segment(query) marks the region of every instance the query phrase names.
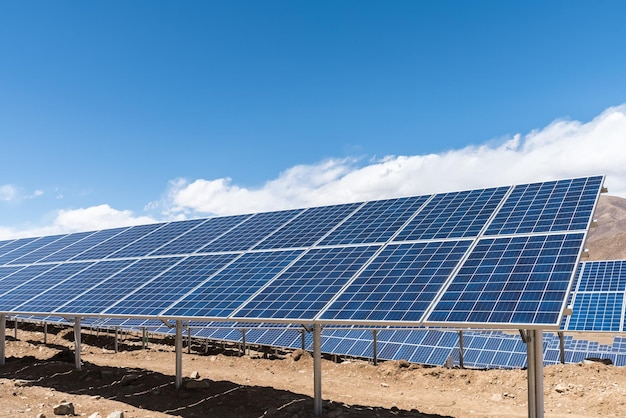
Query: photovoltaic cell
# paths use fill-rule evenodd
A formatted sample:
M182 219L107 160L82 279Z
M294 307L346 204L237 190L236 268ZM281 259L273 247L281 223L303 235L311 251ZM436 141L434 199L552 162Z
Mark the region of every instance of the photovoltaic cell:
M256 214L224 235L209 244L203 248L202 252L233 251L241 251L250 249L260 241L302 212L302 208L297 210L291 210Z
M4 257L7 254L33 241L37 240L37 238L21 238L7 243L1 248L0 249L0 257ZM0 265L5 263L3 262L4 263L0 263Z
M123 247L132 243L138 239L163 226L165 224L153 224L133 226L108 239L73 257L73 260L93 260L104 259L112 253Z
M338 245L368 243L383 243L389 240L394 233L422 206L429 196L419 196L415 197L392 199L368 202L336 229L323 239L320 245Z
M503 199L509 188L503 187L450 193L435 195L398 235L393 241L402 241L428 239L457 238L474 237L478 235Z
M8 291L0 295L0 311L9 311L32 298L34 296L46 291L53 286L69 278L81 270L86 268L92 263L68 263L66 264L39 266L36 271L40 271L40 269L46 269L47 271L34 277L32 280L19 283ZM26 267L25 272L30 275L34 272L28 270L33 267Z
M92 232L84 232L80 233L77 233L66 235L61 238L35 250L12 261L8 264L27 264L36 262L64 248L69 246L82 239L94 233Z
M60 308L55 310L55 313L90 314L97 314L103 311L117 301L124 295L130 293L141 285L153 279L167 270L172 266L181 260L181 257L165 257L163 258L153 258L141 259L113 276L97 285L83 294L77 299L71 301Z
M572 315L568 323L567 331L605 331L620 332L623 312L624 296L624 292L603 292L601 293L577 293L574 299L574 307Z
M595 205L603 180L602 176L591 177L522 185L515 186L496 216L487 229L485 235L497 235L584 230L588 228Z
M69 245L62 249L40 260L40 262L61 262L66 261L94 246L99 244L129 228L125 227L121 228L117 228L98 231L84 238L79 240L73 244Z
M19 306L14 308L15 311L23 312L40 313L44 314L51 312L56 308L73 299L95 285L105 280L114 274L125 268L134 261L130 260L116 260L114 261L101 261L84 270L72 277L72 279L51 287L46 291L38 295L33 295L32 299Z
M0 267L0 281L6 277L10 275L23 268L25 268L23 266L15 267L17 266L13 266L9 267Z
M198 256L190 256L137 291L124 298L113 306L104 312L108 314L129 315L151 315L155 316L187 293L235 258L237 254L222 254Z
M388 245L341 294L320 317L319 319L359 321L389 321L418 322L471 245L471 239L462 241L439 241Z
M239 310L233 316L244 320L257 319L285 319L312 320L316 315L330 300L365 264L375 253L379 249L378 245L365 246L311 249Z
M263 241L254 248L259 249L292 248L311 246L322 238L334 227L344 220L346 217L359 207L360 203L310 208Z
M501 324L542 324L558 326L563 303L567 295L584 237L583 233L508 237L504 238L484 238L479 241L426 320L428 323Z
M131 244L124 247L108 256L107 258L115 258L138 257L147 255L200 224L206 221L206 219L191 220L169 223L158 229L144 236Z
M199 251L208 244L213 241L232 228L247 219L251 215L239 215L237 216L232 216L206 219L207 221L170 242L152 253L150 255L178 255L195 253Z
M288 251L254 252L245 254L182 299L170 308L163 312L164 316L221 317L226 317L284 269L301 254L301 250Z

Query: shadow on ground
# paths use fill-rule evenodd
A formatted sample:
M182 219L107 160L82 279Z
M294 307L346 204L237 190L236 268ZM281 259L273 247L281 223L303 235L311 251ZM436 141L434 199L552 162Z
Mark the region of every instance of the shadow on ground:
M244 386L227 381L194 380L195 388L187 387L188 381L183 382L184 389L176 390L171 376L144 369L105 367L86 362L80 371L74 369L72 352L65 350L52 359L42 361L33 357L7 358L6 364L0 371L0 378L20 379L22 385L47 387L63 393L93 396L119 401L137 408L169 414L185 418L214 416L226 418L259 417L265 416L303 418L313 417L313 399L307 396L270 387ZM441 418L444 416L421 413L416 410L406 411L395 408L389 409L350 405L323 401L323 416L372 418L417 417Z

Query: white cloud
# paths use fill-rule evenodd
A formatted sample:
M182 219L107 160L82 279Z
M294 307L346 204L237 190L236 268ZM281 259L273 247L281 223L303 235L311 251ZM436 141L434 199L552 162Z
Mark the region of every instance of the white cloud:
M0 239L8 239L24 237L51 235L84 231L90 231L118 227L144 224L157 222L153 218L145 216L134 216L132 212L127 210L116 210L107 205L101 205L72 210L60 210L56 215L51 225L39 227L13 229L0 227Z
M476 188L599 174L607 174L606 184L612 194L626 196L626 105L608 109L590 122L559 120L540 130L480 146L472 146L439 154L407 156L390 156L362 165L355 159L332 159L313 165L294 166L258 188L249 188L232 183L231 178L185 180L181 178L171 182L165 199L160 204L167 216L195 213L221 215L326 204Z
M13 201L17 200L19 198L19 194L18 189L13 185L8 184L4 185L0 185L0 201L10 202Z

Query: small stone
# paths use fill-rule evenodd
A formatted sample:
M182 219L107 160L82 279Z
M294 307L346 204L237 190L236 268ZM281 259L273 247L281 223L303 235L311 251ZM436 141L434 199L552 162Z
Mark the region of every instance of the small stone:
M124 386L128 386L133 384L133 383L139 379L140 375L136 374L127 374L129 375L124 375L120 381L120 385Z
M29 386L30 384L30 382L26 380L18 379L14 381L14 386L18 387L22 387Z
M73 403L69 402L61 402L61 403L53 407L53 411L55 415L75 415L74 407Z
M193 371L192 373L191 371L190 378L193 379L199 379L200 377L200 373L197 371Z
M99 412L94 412L96 413L90 414L88 418L102 418Z
M555 391L558 393L562 393L568 390L567 386L564 385L560 383L555 386Z
M41 413L38 413L35 418L46 418L45 414Z
M384 382L382 382L381 381L380 386L385 388L389 387L389 384Z
M119 410L111 413L106 417L109 418L124 418L124 414L123 411L119 411Z

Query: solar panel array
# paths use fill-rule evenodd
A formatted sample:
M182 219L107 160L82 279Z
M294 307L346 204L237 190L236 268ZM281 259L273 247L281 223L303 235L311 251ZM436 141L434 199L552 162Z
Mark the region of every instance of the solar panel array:
M99 231L0 242L0 312L15 314L221 320L261 322L411 325L558 328L582 247L604 179L602 175L548 182L292 210L154 224Z

